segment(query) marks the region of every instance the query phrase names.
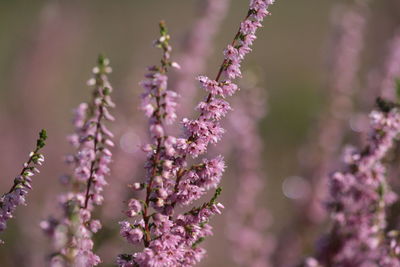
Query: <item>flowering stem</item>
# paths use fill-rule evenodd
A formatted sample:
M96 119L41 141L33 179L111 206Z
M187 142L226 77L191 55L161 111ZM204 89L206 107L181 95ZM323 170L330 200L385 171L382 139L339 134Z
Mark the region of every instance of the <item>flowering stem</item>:
M171 47L167 42L169 37L160 24L161 36L155 44L164 50L161 68L151 66L145 80L141 84L145 91L142 95L141 108L149 118L151 143L142 147L147 152L146 173L146 182L132 185L135 190L147 189L144 201L133 198L129 200L127 214L130 219L138 215L143 218L134 222L122 221L120 233L131 244L145 243L143 251L132 254L123 254L119 256L118 263L121 267L134 266L192 266L200 261L205 254L205 250L197 245L206 237L212 235L212 226L208 224L211 217L222 212L223 205L215 200L221 192L219 184L225 169L225 163L222 155L211 159L203 158L199 164L188 164L188 155L193 159L205 153L210 143L215 144L220 140L224 131L219 122L231 108L225 98L234 94L239 87L231 81L241 75L240 65L245 55L251 51L250 47L256 37L255 33L264 17L269 14L267 8L274 0L253 0L250 4L250 15L241 23L240 28L233 41L224 51L225 58L217 75L218 81L223 75L227 80L219 82L204 76L197 77L208 96L196 108L200 114L197 119L192 120L185 118L182 121L184 133L181 138L165 134L164 124L171 124L176 117L177 93L166 88L168 78L165 74L165 66L180 67L175 63L169 61ZM187 212L177 214L176 205L189 206L213 188L217 188L211 200L191 209ZM154 208L155 212L149 215L149 208Z
M228 61L229 60L225 58L222 63L220 67L217 75L215 79L215 81L217 81L218 82L223 72L226 67L226 65ZM240 26L232 42L231 43L232 46L234 46L239 37L241 33L241 28ZM247 15L243 21L245 21L250 17L251 13L250 9ZM207 98L207 104L211 99L212 95L210 92Z
M40 133L39 134L39 138L37 141L37 145L35 149L30 156L27 162L25 163L23 168L21 172L20 171L20 176L22 176L25 172L31 168L29 165L37 158L39 150L43 148L45 144L44 142L47 138L47 135L46 130L42 129ZM20 183L16 181L14 181L14 185L12 187L9 191L8 194L15 190L15 189Z
M32 180L31 178L35 173L39 173L39 170L34 165L41 165L44 160L44 156L38 152L45 146L45 141L47 138L46 130L42 130L39 135L34 151L30 153L28 161L23 164L23 168L19 175L14 179L14 183L10 190L0 198L0 232L5 230L7 225L6 224L7 220L13 217L13 215L18 205L25 205L25 198L28 192L28 189L32 189L31 184ZM0 239L0 243L4 243L1 241Z
M187 171L188 170L183 170L181 167L177 173L175 188L175 192L179 191L178 190L179 184L182 178ZM226 68L226 66L229 60L225 58L220 66L219 70L216 76L215 81L219 82L219 78L220 79L223 72ZM232 46L234 46L239 37L241 33L241 28L239 25L239 28L233 39L231 43ZM213 94L211 92L207 95L205 103L210 103L213 98ZM248 13L243 21L245 21L249 18L251 14L252 14L250 9ZM188 139L189 141L195 140L195 137L193 133ZM171 204L173 208L176 204L176 201L175 201ZM198 117L198 119L203 115L205 115L201 112ZM187 155L185 154L182 159L185 159Z
M66 162L72 165L74 170L73 175L68 175L64 183L71 188L66 193L61 195L59 199L64 212L62 217L57 220L51 218L41 223L41 227L53 240L55 252L51 258L51 262L57 262L64 266L97 266L101 261L100 257L93 252L94 244L93 235L101 229L101 222L92 218L92 213L95 207L101 205L104 199L102 193L107 182L105 178L110 172L109 166L111 162L112 152L108 149L114 146L112 132L107 129L105 122L115 120L108 109L115 106L111 99L112 88L107 76L112 71L108 59L100 55L97 61L97 65L92 70L93 76L86 84L93 88L92 99L88 102L81 103L75 111L74 121L75 131L68 139L76 150L74 154L66 156Z
M83 209L87 209L88 204L90 196L90 192L91 186L93 182L95 169L96 158L91 162L90 175L87 184L85 198L85 203ZM100 133L101 127L101 119L102 121L104 111L103 110L103 106L99 106L99 113L98 118L96 124L96 129L94 137L94 143L93 150L95 155L98 149L98 138L97 138Z
M151 173L149 184L147 188L146 193L145 204L143 210L143 218L145 225L145 229L144 244L147 248L151 239L150 233L149 222L149 220L150 216L147 215L150 202L150 195L152 191L152 184L155 176L157 172L157 168L159 164L159 159L161 144L161 138L157 138L157 147L153 162L152 175Z
M398 266L398 263L386 265L380 263L387 259L383 238L386 228L386 221L385 206L392 204L394 199L394 192L387 187L385 157L392 148L400 133L400 113L396 103L387 102L378 98L379 111L373 111L370 115L373 132L368 145L364 150L358 152L354 151L348 151L345 156L347 167L345 171L333 173L330 177L330 189L331 199L328 204L333 222L333 227L329 234L325 237L325 241L317 254L317 260L328 266L365 266L371 263L376 263L376 266Z
M144 246L148 247L151 240L149 221L151 215L148 215L148 210L150 203L150 196L152 192L152 187L154 178L157 174L157 170L160 164L159 159L160 159L161 145L163 136L156 139L156 149L155 153L153 157L152 164L151 174L149 178L149 183L147 187L146 192L145 203L143 208L144 232L145 232L143 240L144 242ZM163 53L162 52L161 66L159 70L160 74L165 74L167 71L167 66L169 65L168 56L169 51L168 47L169 35L168 35L166 26L164 21L160 21L159 25L160 31L161 36L159 45L162 49ZM156 108L152 116L156 121L158 125L163 125L160 112L162 107L161 104L161 88L157 88L156 103Z

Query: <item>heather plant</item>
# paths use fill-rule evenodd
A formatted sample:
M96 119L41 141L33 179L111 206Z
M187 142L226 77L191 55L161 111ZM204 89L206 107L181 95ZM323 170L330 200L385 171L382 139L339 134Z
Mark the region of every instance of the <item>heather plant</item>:
M325 266L400 266L398 253L390 253L393 245L386 241L386 207L394 202L397 197L386 181L386 168L384 162L385 157L392 148L400 133L400 114L396 104L378 99L378 109L370 113L371 125L373 131L366 148L360 151L353 149L348 149L343 157L347 167L342 171L335 172L329 177L330 187L330 197L328 205L333 223L330 233L320 240L316 259L308 259L307 266L319 266L318 264Z
M193 107L196 101L196 97L199 92L197 88L196 74L204 72L208 61L212 53L212 48L216 36L227 13L229 6L229 0L200 0L195 6L197 18L190 27L184 34L184 38L181 45L181 51L175 56L178 60L180 67L169 73L168 86L173 89L178 94L180 99L186 99L176 107L176 112L180 117L194 113ZM113 225L115 221L120 219L121 215L121 203L127 199L132 197L131 191L128 192L126 185L132 182L132 177L141 177L143 173L144 157L139 145L147 141L147 123L145 123L141 112L135 112L129 116L125 116L121 113L117 114L118 119L112 128L117 140L119 136L119 146L117 145L113 152L113 183L109 183L108 190L104 193L107 200L102 207L101 214L103 224L108 225ZM97 247L100 254L104 251L106 256L113 257L113 250L117 250L118 244L121 241L119 236L109 234L105 239L104 237L97 243ZM180 127L170 129L174 134L180 132ZM130 78L126 86L131 86Z
M344 165L343 170L332 173L329 177L329 185L330 195L326 202L332 223L331 230L318 241L316 258L306 259L305 266L400 266L400 252L398 244L398 231L389 229L387 212L388 208L398 201L397 193L391 189L388 169L391 167L390 154L397 151L399 132L399 111L398 100L400 86L397 82L398 70L398 41L395 37L390 44L389 55L381 74L380 82L376 89L378 94L386 98L377 97L377 109L370 113L370 127L373 131L368 137L365 149L358 151L352 147L345 147L343 158Z
M3 195L0 199L0 232L5 231L7 227L7 221L12 218L13 218L13 214L18 206L22 205L26 205L26 197L30 189L32 189L32 177L36 174L40 172L37 167L42 165L44 161L44 156L39 151L45 146L45 142L47 138L47 134L45 130L41 130L39 134L39 138L37 140L35 149L31 152L30 152L28 160L24 163L21 172L15 177L13 185L8 192ZM1 243L4 242L0 240Z
M131 110L141 110L129 117L118 109L118 124L111 124L114 118L110 111L116 106L111 99L112 87L108 79L111 69L108 58L100 55L87 84L92 90L91 98L74 109L73 123L74 131L67 139L73 150L64 160L71 168L70 174L59 177L63 189L51 203L39 202L45 209L57 202L57 212L39 225L50 241L52 249L45 257L46 265L36 260L43 250L41 244L31 249L21 241L22 234L8 243L7 257L16 258L17 266L83 267L117 265L122 267L191 266L203 264L206 257L218 256L206 265L222 264L246 267L291 266L297 263L310 267L347 267L400 266L400 233L398 229L398 172L393 175L389 172L396 164L399 156L400 114L399 51L400 44L397 32L391 43L388 55L372 87L374 91L358 90L358 79L364 68L363 51L366 43L367 16L369 12L369 1L356 0L333 11L333 38L326 94L326 106L309 116L319 119L309 139L304 146L278 136L285 150L290 148L292 161L296 161L295 150L301 148L299 170L301 183L291 187L291 194L286 190L287 180L278 181L284 195L293 201L295 210L288 212L273 192L278 176L275 168L289 169L290 160L280 160L280 145L264 146L262 133L266 133L267 141L284 120L274 117L279 111L274 100L285 90L271 90L271 102L266 103L265 89L256 83L252 72L242 70L242 63L252 48L256 35L274 0L250 0L249 8L232 41L224 48L222 62L214 77L209 76L214 44L231 0L200 0L199 17L187 32L180 53L173 54L172 39L164 21L159 22L159 36L153 44L161 54L158 64L148 67L144 79L140 83L140 99L124 99ZM43 129L32 153L11 188L0 200L0 232L5 231L7 220L13 217L17 206L25 203L34 175L43 161L42 149L47 136ZM376 107L369 115L369 130L365 147L359 150L343 144L354 142L353 130L366 133L354 126L353 117L363 116L366 106L370 109L372 96L380 95L376 102ZM64 14L64 4L59 4L55 10L49 9L45 12L49 19L42 25L58 31L61 15L78 13L74 7ZM24 234L27 240L35 236L30 224L44 215L32 208L29 215L18 222L17 230ZM47 41L46 33L28 63L32 66L54 45ZM20 79L25 86L44 79L33 72ZM282 98L289 109L297 108L301 101L291 96ZM42 93L33 95L31 100L40 108ZM314 253L310 253L310 241L319 236ZM271 111L262 130L260 126L268 107ZM112 186L106 187L114 160ZM294 83L296 76L295 72L284 75ZM356 105L365 98L369 100L361 109ZM124 95L119 89L115 98L119 102ZM52 150L64 154L59 144ZM43 119L32 112L28 118ZM137 73L131 73L129 81L135 79ZM343 151L342 162L338 159L339 151ZM296 54L302 54L300 41ZM45 180L45 191L52 182ZM108 30L99 24L103 35ZM287 121L292 127L298 121ZM304 252L313 256L304 259ZM197 96L203 99L195 105ZM40 65L52 60L48 57ZM285 170L284 177L293 170ZM203 242L214 236L211 242ZM357 138L356 143L364 143Z
M105 121L114 121L114 117L110 114L109 109L115 106L111 99L112 88L107 77L111 70L108 59L99 55L97 66L93 68L93 77L88 81L88 85L94 88L91 101L87 103L81 103L74 111L73 123L76 131L67 139L77 152L66 157L66 163L72 166L74 170L72 175L62 176L61 181L69 190L60 196L58 200L63 213L60 219L51 218L41 223L42 229L51 237L55 252L50 256L51 266L76 266L82 267L98 265L101 261L98 255L93 252L93 242L92 237L101 227L100 221L92 218L92 213L95 206L100 206L103 202L103 188L107 183L104 177L110 173L109 166L112 154L109 148L115 146L112 141L113 135L111 131L106 128Z
M212 234L212 228L208 222L213 215L221 213L222 204L216 201L221 191L219 184L226 165L221 155L211 159L204 158L198 163L191 164L188 158L196 159L207 151L208 145L217 143L221 138L224 131L219 122L231 108L225 98L234 94L239 87L231 81L241 75L240 65L245 55L251 51L251 46L255 38L255 32L261 25L262 20L268 13L267 9L273 1L251 1L250 8L233 41L224 51L224 60L214 81L204 75L198 77L201 87L207 91L208 95L196 108L201 112L197 120L183 119L182 123L184 130L183 136L178 138L166 134L165 124L172 124L177 116L175 112L177 94L167 88L167 78L166 73L169 67L178 67L177 63L170 60L169 36L163 22L160 23L160 38L154 42L163 52L160 66L153 66L148 69L150 72L141 84L145 91L142 97L142 108L149 119L149 130L152 142L142 148L148 153L145 167L147 171L145 182L132 185L133 189L145 191L145 199L141 200L133 198L129 201L127 215L137 219L133 222L121 221L121 235L133 244L143 243L143 251L132 254L123 254L118 257L119 266L191 266L199 262L205 254L205 250L199 246L203 239ZM216 188L213 198L198 206L192 206L194 201L199 199L211 188ZM193 207L182 213L176 209L180 207Z
M360 95L361 105L363 110L368 110L378 96L382 97L387 100L396 101L397 90L396 87L396 82L400 76L400 31L397 29L389 41L384 44L386 49L384 57L380 57L380 61L377 67L373 68L369 73L367 79L367 85L363 94ZM368 133L368 124L363 113L361 112L352 115L356 118L355 123L357 130L364 133Z

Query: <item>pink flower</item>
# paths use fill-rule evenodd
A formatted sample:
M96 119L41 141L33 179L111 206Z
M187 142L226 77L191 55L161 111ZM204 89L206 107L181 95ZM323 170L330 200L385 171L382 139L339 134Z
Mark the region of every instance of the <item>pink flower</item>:
M101 262L99 257L93 253L93 246L92 235L100 230L101 224L99 220L93 220L91 214L95 205L101 205L104 199L102 193L107 183L105 178L109 173L112 154L109 148L115 145L110 139L114 136L105 125L105 121L113 121L114 117L110 114L109 109L115 106L111 99L110 95L112 88L108 80L107 75L111 70L108 59L100 56L98 60L98 66L93 69L94 80L88 83L94 86L92 102L80 104L75 113L74 123L75 131L72 144L76 150L75 154L67 157L67 163L73 166L74 174L64 183L72 190L59 197L60 205L64 213L62 218L53 226L54 231L45 231L52 237L55 249L54 257L51 261L57 264L80 266L84 267L97 265ZM64 240L74 240L68 243Z
M224 55L226 59L232 60L236 60L239 54L238 50L231 45L228 45L226 49L224 51Z
M197 79L199 80L202 87L203 88L207 91L214 95L218 95L223 93L222 89L219 85L217 81L212 80L205 76L199 76Z
M237 85L228 80L229 81L226 81L222 82L223 95L226 96L231 96L236 93L239 89Z
M121 255L118 260L119 266L191 266L197 263L203 258L206 251L198 246L205 237L212 235L212 228L209 224L211 217L222 213L223 205L216 201L221 192L219 185L225 166L222 156L211 159L203 158L200 164L195 164L190 161L190 157L195 158L205 153L209 145L218 143L225 131L219 122L231 109L228 103L222 99L235 93L239 88L229 80L241 75L240 65L244 55L252 50L243 42L248 34L254 35L256 29L262 25L258 22L266 12L254 12L261 8L267 8L271 1L263 1L264 5L260 7L255 4L248 13L249 15L242 25L233 42L224 52L225 58L216 79L213 80L205 76L199 76L197 80L208 95L197 107L201 114L195 119L182 119L183 136L175 137L167 134L163 125L168 122L169 116L164 112L166 99L169 95L166 91L165 77L162 82L151 82L155 77L154 73L146 76L147 80L143 82L145 106L149 104L149 98L158 99L150 104L155 108L153 113L148 112L151 141L146 150L147 154L147 160L145 166L146 175L145 180L146 195L141 206L141 214L143 225L139 227L125 222L121 224L121 234L131 242L132 229L135 229L134 243L141 239L145 248L140 252L129 255ZM161 65L153 67L150 71L164 74L172 64L170 57L171 48L169 44L169 36L163 22L159 24L161 36L154 43L163 50ZM190 207L188 211L182 212L175 206L187 207L202 196L211 188L216 188L213 197L199 206ZM256 37L250 36L247 42L252 42ZM223 82L218 81L223 75L227 76ZM139 228L142 232L141 237L137 236ZM170 105L175 108L175 102ZM258 13L258 18L253 16ZM129 215L137 213L133 211Z
M203 101L199 103L197 107L202 113L205 118L215 120L219 120L224 117L231 109L229 103L221 99L214 99L209 102L210 103L203 102Z
M32 188L31 184L32 180L32 176L36 173L40 173L36 166L41 165L44 160L44 156L38 152L45 146L45 142L47 138L47 134L45 130L43 130L39 133L39 137L36 143L36 147L33 152L30 153L28 161L23 164L23 167L19 175L14 179L14 183L10 190L6 193L0 198L0 232L4 231L7 226L7 220L11 219L17 207L21 205L26 205L26 195L28 194L28 190ZM2 243L1 239L0 243Z
M228 78L231 79L236 79L237 77L241 77L240 62L235 60L236 61L233 61L231 60L229 65L228 66L225 70L225 72Z
M132 228L132 226L127 222L121 222L121 228L120 232L122 236L126 238L130 243L135 244L141 241L143 237L143 232L141 229L137 228Z
M400 112L394 108L388 112L376 111L371 112L371 122L374 132L364 153L353 153L346 171L333 173L330 178L331 185L330 190L331 198L329 205L334 224L331 234L326 237L325 244L320 249L317 259L322 263L330 265L344 265L353 264L359 266L373 262L378 262L384 257L390 257L381 237L384 233L386 226L384 205L389 205L392 198L384 198L385 194L395 194L386 186L386 170L383 164L384 157L393 146L394 142L400 133Z

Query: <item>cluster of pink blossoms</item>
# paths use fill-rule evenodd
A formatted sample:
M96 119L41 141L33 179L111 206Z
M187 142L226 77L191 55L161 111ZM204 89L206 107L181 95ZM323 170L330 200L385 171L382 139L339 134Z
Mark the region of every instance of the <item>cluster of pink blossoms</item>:
M250 47L255 39L255 33L264 17L269 14L267 9L273 0L251 0L249 11L233 41L224 52L225 57L215 81L200 75L199 80L202 87L208 92L208 96L197 107L201 115L195 120L183 119L184 137L167 136L163 123L172 123L176 116L173 112L176 105L176 95L167 89L167 78L166 74L168 67L178 65L169 59L170 52L169 37L164 24L160 24L161 37L155 43L164 51L160 67L151 67L146 79L142 84L145 90L142 107L149 118L152 142L143 148L148 153L145 167L147 173L145 182L132 184L132 188L145 191L145 199L140 201L136 199L129 200L127 215L136 219L132 222L125 221L121 222L121 235L133 244L143 243L144 247L143 251L132 254L119 255L118 264L123 267L136 266L191 266L199 262L205 254L205 250L199 246L203 239L212 234L212 227L208 224L211 216L220 213L223 206L216 200L221 191L218 186L225 168L225 164L221 155L211 159L202 158L199 163L190 164L188 157L195 158L206 152L208 145L217 143L221 138L224 131L219 122L231 108L224 99L237 91L238 87L231 80L241 75L240 65L245 55L251 51ZM182 213L177 211L176 206L189 206L212 188L216 188L214 195L209 201ZM222 76L227 79L221 81Z
M32 188L31 184L32 180L32 176L39 172L36 166L41 165L44 160L44 156L39 152L45 145L45 141L47 138L46 130L42 130L39 134L39 138L37 141L35 150L29 154L29 160L23 164L23 168L19 175L14 179L14 184L11 188L8 193L4 194L0 199L0 232L4 231L7 226L7 220L11 219L17 207L21 205L26 205L26 197L28 190ZM0 243L2 242L0 239Z
M344 157L347 164L347 170L343 172L336 172L331 175L330 182L331 201L329 203L332 218L334 223L330 234L320 241L320 250L317 257L320 263L329 266L400 266L397 241L390 237L390 242L386 246L385 236L386 220L385 207L393 203L396 198L395 193L391 191L386 182L386 170L383 161L388 151L392 148L400 133L400 115L399 110L386 103L380 101L381 111L374 111L370 114L371 122L374 132L366 149L360 152L348 151ZM318 266L316 259L308 259L308 266ZM397 251L395 255L391 250Z
M102 190L107 183L104 177L109 174L109 166L112 155L108 147L115 146L111 140L113 134L105 127L104 120L114 121L114 117L110 114L108 109L115 106L110 97L112 89L107 77L111 70L108 59L100 56L98 60L98 64L93 70L94 77L88 81L88 85L94 87L92 103L81 103L75 111L74 121L75 133L68 137L71 144L77 151L74 155L67 156L66 162L74 168L74 175L62 177L62 183L70 187L70 191L60 196L59 202L64 213L62 218L58 220L52 218L41 223L42 229L52 238L55 251L51 257L51 266L71 266L84 267L95 266L101 262L100 258L93 252L93 246L92 235L102 227L100 221L92 219L92 211L95 205L101 205L103 201Z

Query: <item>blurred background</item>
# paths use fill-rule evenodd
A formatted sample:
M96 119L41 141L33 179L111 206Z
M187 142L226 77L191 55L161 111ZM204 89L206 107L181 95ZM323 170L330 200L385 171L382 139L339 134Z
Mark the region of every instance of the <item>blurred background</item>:
M101 213L109 222L99 235L99 242L110 244L100 246L98 252L105 262L100 266L112 266L118 252L130 252L123 239L118 237L118 222L123 216L124 205L115 194L128 193L125 184L142 179L133 168L142 154L137 154L137 145L142 142L138 128L142 114L137 110L138 94L142 91L138 84L145 72L145 67L158 62L159 52L151 46L158 33L157 21L166 20L172 38L173 56L181 54L186 34L198 18L199 0L139 1L122 0L118 1L94 0L81 1L19 0L0 0L0 145L2 153L0 164L1 171L0 192L6 192L34 144L37 133L42 128L47 128L49 137L45 151L46 161L40 175L36 176L28 200L29 205L18 209L15 218L9 221L7 231L0 236L7 244L0 246L0 267L46 266L45 259L50 250L49 242L38 227L40 221L57 211L56 197L63 189L59 184L59 177L70 170L63 162L63 156L72 151L65 138L73 129L71 123L72 109L90 97L90 89L86 85L99 52L110 58L113 69L110 79L114 87L113 97L117 107L114 113L118 121L111 127L117 135L114 161L116 168L108 179L111 185L106 189L106 196L110 201ZM268 114L261 122L260 133L263 139L263 153L262 162L267 183L260 204L268 208L273 217L271 232L277 235L292 222L296 206L282 190L282 183L289 177L298 176L302 173L299 155L303 144L310 142L310 134L324 108L330 101L328 97L329 69L332 11L337 4L348 4L352 1L328 0L305 0L289 1L277 0L259 33L251 54L246 58L243 68L248 75L257 75L258 85L268 94ZM400 2L396 0L370 1L364 48L361 57L362 66L356 77L359 81L357 95L362 97L369 72L383 63L389 41L400 24ZM216 73L225 46L232 38L247 9L248 1L232 0L225 18L215 38L205 72L192 75ZM228 240L224 237L226 224L224 216L214 219L217 234L204 243L210 252L200 266L232 266ZM235 190L229 169L223 179L224 190L222 198L228 207ZM117 210L117 215L107 213Z

